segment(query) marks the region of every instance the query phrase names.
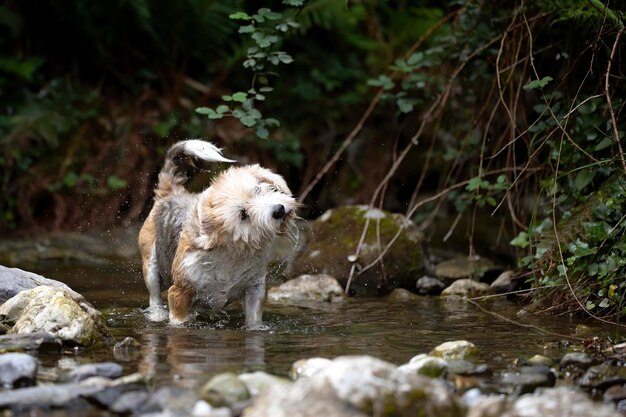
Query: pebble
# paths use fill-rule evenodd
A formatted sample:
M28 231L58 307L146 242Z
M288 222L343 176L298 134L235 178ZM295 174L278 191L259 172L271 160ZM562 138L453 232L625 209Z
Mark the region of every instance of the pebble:
M5 353L0 356L0 382L3 388L9 389L16 388L26 387L35 385L38 367L38 360L29 354L23 353Z
M402 365L397 369L402 372L418 374L434 378L440 377L444 375L448 368L448 363L442 358L430 356L425 354L421 354L412 358L407 364Z
M440 357L447 360L450 359L475 359L479 357L479 352L476 346L471 342L463 340L453 341L443 343L434 348L430 353L431 356Z
M568 352L562 357L560 364L561 368L573 367L581 369L587 369L592 363L592 359L587 353L581 352Z
M62 378L64 382L79 382L88 378L96 376L112 379L120 377L123 372L122 366L113 362L105 362L101 363L88 364L82 365L70 371Z
M423 276L417 280L416 285L416 290L418 294L423 295L439 295L445 289L446 285L439 279L427 276Z
M556 375L546 366L530 366L521 368L519 372L506 372L502 374L500 383L504 389L503 391L508 394L520 395L534 392L536 388L543 387L554 387L556 380Z
M614 385L610 387L604 392L603 397L604 402L618 402L626 399L626 387L622 384L618 385Z
M289 376L293 379L297 379L301 377L309 377L321 369L325 368L331 364L331 360L325 358L313 357L314 358L302 359L297 361L293 363L291 368L289 372Z
M202 387L200 396L203 400L216 407L235 407L242 402L250 399L250 393L244 382L240 380L236 374L232 373L223 373L217 375L212 378Z

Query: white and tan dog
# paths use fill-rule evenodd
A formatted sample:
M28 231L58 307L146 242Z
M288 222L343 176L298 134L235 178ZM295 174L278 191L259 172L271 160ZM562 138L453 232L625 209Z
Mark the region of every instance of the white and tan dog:
M223 157L219 149L210 143L199 140L187 140L175 144L168 151L155 192L155 203L139 234L139 246L143 262L143 275L150 297L149 317L153 320L164 320L167 316L161 297L162 285L169 287L167 295L170 323L182 323L189 319L190 307L195 303L207 305L213 309L220 309L245 293L245 319L247 328L262 328L262 311L265 294L265 277L274 239L286 233L293 226L297 204L283 177L257 165L233 167L221 173L207 189L197 194L189 193L184 186L187 179L185 168L193 167L202 169L212 162L234 162Z

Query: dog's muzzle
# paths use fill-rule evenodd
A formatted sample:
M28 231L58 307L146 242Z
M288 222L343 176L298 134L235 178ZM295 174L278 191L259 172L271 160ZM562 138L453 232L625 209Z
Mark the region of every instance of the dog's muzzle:
M273 207L272 216L274 219L279 220L284 218L287 213L286 212L284 205L280 204L278 204Z

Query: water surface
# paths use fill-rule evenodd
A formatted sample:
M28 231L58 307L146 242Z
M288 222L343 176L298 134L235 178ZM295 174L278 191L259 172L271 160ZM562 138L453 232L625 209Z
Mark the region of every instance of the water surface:
M109 360L122 363L128 372L141 371L152 376L155 385L176 385L196 389L217 372L228 371L239 372L261 370L285 376L294 360L317 356L330 358L342 355L369 354L400 365L419 353L426 353L439 344L451 340L464 339L475 343L482 354L482 360L495 369L504 369L516 359L545 353L543 347L548 342L558 341L561 337L542 333L532 328L516 326L463 301L446 301L436 297L423 297L414 302L394 303L381 299L351 299L343 303L302 307L266 305L264 320L269 326L269 331L246 331L241 329L244 317L239 304L234 304L225 312L212 315L204 314L190 325L179 327L147 321L143 312L148 299L138 262L121 261L112 266L93 267L70 265L48 265L35 272L67 283L106 315L108 326L119 340L131 335L141 343L141 349L128 357L114 357L110 348L76 354L67 351L63 356L40 354L43 367L70 368L80 363ZM525 316L522 320L514 316L520 307L511 301L501 300L484 304L486 308L508 317L566 336L574 333L576 322L568 317Z

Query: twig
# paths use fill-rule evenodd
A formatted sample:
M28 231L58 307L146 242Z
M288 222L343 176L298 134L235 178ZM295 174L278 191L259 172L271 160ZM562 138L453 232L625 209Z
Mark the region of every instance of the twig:
M612 63L619 40L624 30L623 25L619 30L616 36L611 52L608 62L607 69L605 76L605 80L604 93L607 100L607 105L609 110L613 132L615 138L615 142L618 148L624 172L626 172L626 162L620 140L617 125L615 114L612 107L612 103L609 90L609 81Z

